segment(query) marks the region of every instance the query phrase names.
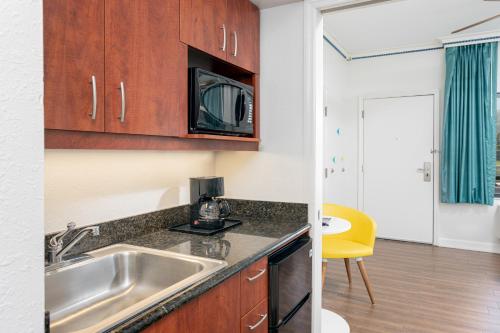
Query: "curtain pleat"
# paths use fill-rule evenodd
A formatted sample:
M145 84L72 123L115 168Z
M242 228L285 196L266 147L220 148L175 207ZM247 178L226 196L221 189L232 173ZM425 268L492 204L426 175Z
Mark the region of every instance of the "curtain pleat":
M445 115L444 113L441 164L441 202L446 203L464 203L493 205L494 201L496 168L496 103L497 81L498 42L489 43L446 48Z

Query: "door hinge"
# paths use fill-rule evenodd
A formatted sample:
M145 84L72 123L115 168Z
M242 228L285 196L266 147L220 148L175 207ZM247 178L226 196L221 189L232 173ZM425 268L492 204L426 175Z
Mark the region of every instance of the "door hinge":
M328 115L328 108L326 105L324 108L324 116L327 117Z
M365 112L363 109L361 112L361 118L363 118L364 120L365 116Z
M324 172L325 179L328 178L328 168L326 168L325 167Z
M319 210L317 211L318 219L319 220L321 220L321 211Z
M362 164L361 167L361 172L364 173L364 164Z

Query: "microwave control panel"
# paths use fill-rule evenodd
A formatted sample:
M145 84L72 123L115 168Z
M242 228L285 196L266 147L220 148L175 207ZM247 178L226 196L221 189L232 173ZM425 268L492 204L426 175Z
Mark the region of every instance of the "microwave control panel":
M252 124L253 122L253 103L254 102L250 101L248 106L248 110L249 114L248 113L247 123Z

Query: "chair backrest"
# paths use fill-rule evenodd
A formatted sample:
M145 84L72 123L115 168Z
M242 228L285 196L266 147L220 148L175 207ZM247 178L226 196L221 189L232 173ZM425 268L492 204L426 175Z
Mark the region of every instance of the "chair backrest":
M373 248L374 246L376 234L376 223L371 217L360 211L349 207L333 204L323 204L323 216L332 216L341 218L347 220L351 223L351 228L349 231L336 235L329 235L329 237L354 241L369 246Z

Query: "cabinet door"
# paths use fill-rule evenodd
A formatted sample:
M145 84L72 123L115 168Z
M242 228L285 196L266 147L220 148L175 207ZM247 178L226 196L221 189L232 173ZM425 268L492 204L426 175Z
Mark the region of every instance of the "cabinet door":
M198 308L198 300L196 299L171 312L164 318L145 329L143 333L189 333L195 333L197 325L196 321L200 320L199 318L195 318L194 316Z
M240 333L268 333L268 302L267 298L265 298L241 319L241 326ZM311 332L303 330L299 332Z
M228 50L227 61L247 70L254 73L259 73L260 42L259 38L260 32L260 13L258 8L248 0L227 0L228 5L227 18L229 28L228 43Z
M180 110L180 96L186 89L183 77L187 75L187 47L179 42L179 0L106 0L106 54L105 58L106 80L106 111L105 128L107 132L152 135L177 136L183 127L187 128L187 110Z
M181 41L191 46L221 59L226 60L229 38L229 32L226 19L227 0L180 0L180 37Z
M198 333L232 333L239 332L240 328L240 318L241 318L239 306L240 300L240 274L236 274L216 288L211 290L199 298L197 317L198 326L195 331Z
M43 0L44 42L44 105L45 127L51 129L75 130L80 131L104 131L104 0Z
M268 295L268 270L267 272L268 262L267 257L265 257L250 266L241 272L241 280L240 284L241 288L241 311L242 315L246 314L264 299L266 299Z
M169 314L164 318L146 329L144 333L166 333L170 332L181 333L237 333L240 329L240 322L239 299L240 298L239 287L240 275L237 274L223 283Z

